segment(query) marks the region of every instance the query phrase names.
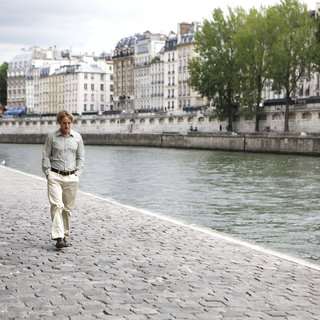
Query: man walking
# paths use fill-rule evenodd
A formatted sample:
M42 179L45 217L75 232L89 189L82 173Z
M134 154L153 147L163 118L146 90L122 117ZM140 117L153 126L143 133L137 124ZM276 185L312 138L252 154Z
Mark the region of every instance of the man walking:
M56 131L48 135L44 147L42 161L42 169L47 178L48 188L48 196L51 207L51 217L52 221L51 234L51 238L56 241L56 247L61 248L69 246L67 242L66 238L70 237L70 219L72 214L72 210L74 205L80 176L84 166L84 158L85 154L83 141L81 135L70 129L74 119L72 114L67 109L58 113L57 118L60 128Z

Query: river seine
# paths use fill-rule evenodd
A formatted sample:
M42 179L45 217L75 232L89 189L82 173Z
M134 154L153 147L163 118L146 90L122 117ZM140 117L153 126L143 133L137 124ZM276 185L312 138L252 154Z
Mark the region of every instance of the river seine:
M80 187L83 191L93 192L120 202L178 218L193 223L231 234L241 238L302 257L320 261L320 158L305 156L258 154L213 151L166 149L131 147L86 146L86 159L85 170L81 178ZM37 175L42 176L41 165L42 145L0 144L0 161L5 160L7 166Z

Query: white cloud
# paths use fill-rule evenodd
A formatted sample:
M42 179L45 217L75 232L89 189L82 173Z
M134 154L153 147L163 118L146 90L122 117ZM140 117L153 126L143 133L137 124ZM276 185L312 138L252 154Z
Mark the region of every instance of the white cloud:
M0 64L11 59L22 48L28 48L35 45L46 48L55 45L62 50L71 48L75 51L100 53L102 51L111 52L121 38L144 32L148 30L155 33L161 32L167 34L172 30L176 33L177 23L182 22L203 21L204 18L210 19L214 8L221 7L224 11L229 6L233 8L240 6L247 8L271 5L280 2L275 0L249 0L245 2L238 0L232 0L216 3L211 0L200 0L192 2L165 0L157 2L146 0L67 0L1 0L0 5ZM314 1L309 0L308 6L311 10L316 6Z

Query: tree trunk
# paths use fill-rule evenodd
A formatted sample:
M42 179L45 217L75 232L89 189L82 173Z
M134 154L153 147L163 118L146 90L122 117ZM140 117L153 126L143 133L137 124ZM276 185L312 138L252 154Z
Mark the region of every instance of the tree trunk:
M285 115L284 132L289 132L289 109L290 97L288 93L286 96L286 102Z
M257 79L258 85L258 95L256 105L257 103L255 113L256 113L255 130L255 132L259 132L259 126L260 116L259 114L260 110L259 111L261 101L262 91L263 86L262 82L261 77L259 74Z
M259 132L259 124L260 118L258 114L258 107L255 108L257 108L256 110L255 125L255 132Z
M229 111L228 120L228 131L233 131L232 120L232 115Z

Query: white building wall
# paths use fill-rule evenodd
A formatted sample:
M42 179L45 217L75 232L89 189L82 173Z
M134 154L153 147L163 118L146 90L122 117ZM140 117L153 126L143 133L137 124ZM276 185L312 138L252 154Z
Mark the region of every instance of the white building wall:
M165 63L164 70L164 104L167 111L175 112L179 111L178 104L178 79L177 50L164 51L164 59Z
M157 60L151 63L150 72L150 77L151 81L150 82L151 89L150 95L151 93L151 109L162 110L164 109L163 94L163 88L164 84L163 80L164 70L164 66L163 55L159 55L159 60Z
M134 74L135 101L135 109L151 109L151 83L152 79L151 74L151 64L152 60L158 55L160 51L163 47L165 43L165 38L160 35L153 35L146 32L143 37L138 38L135 45L135 50L134 59L135 63Z

